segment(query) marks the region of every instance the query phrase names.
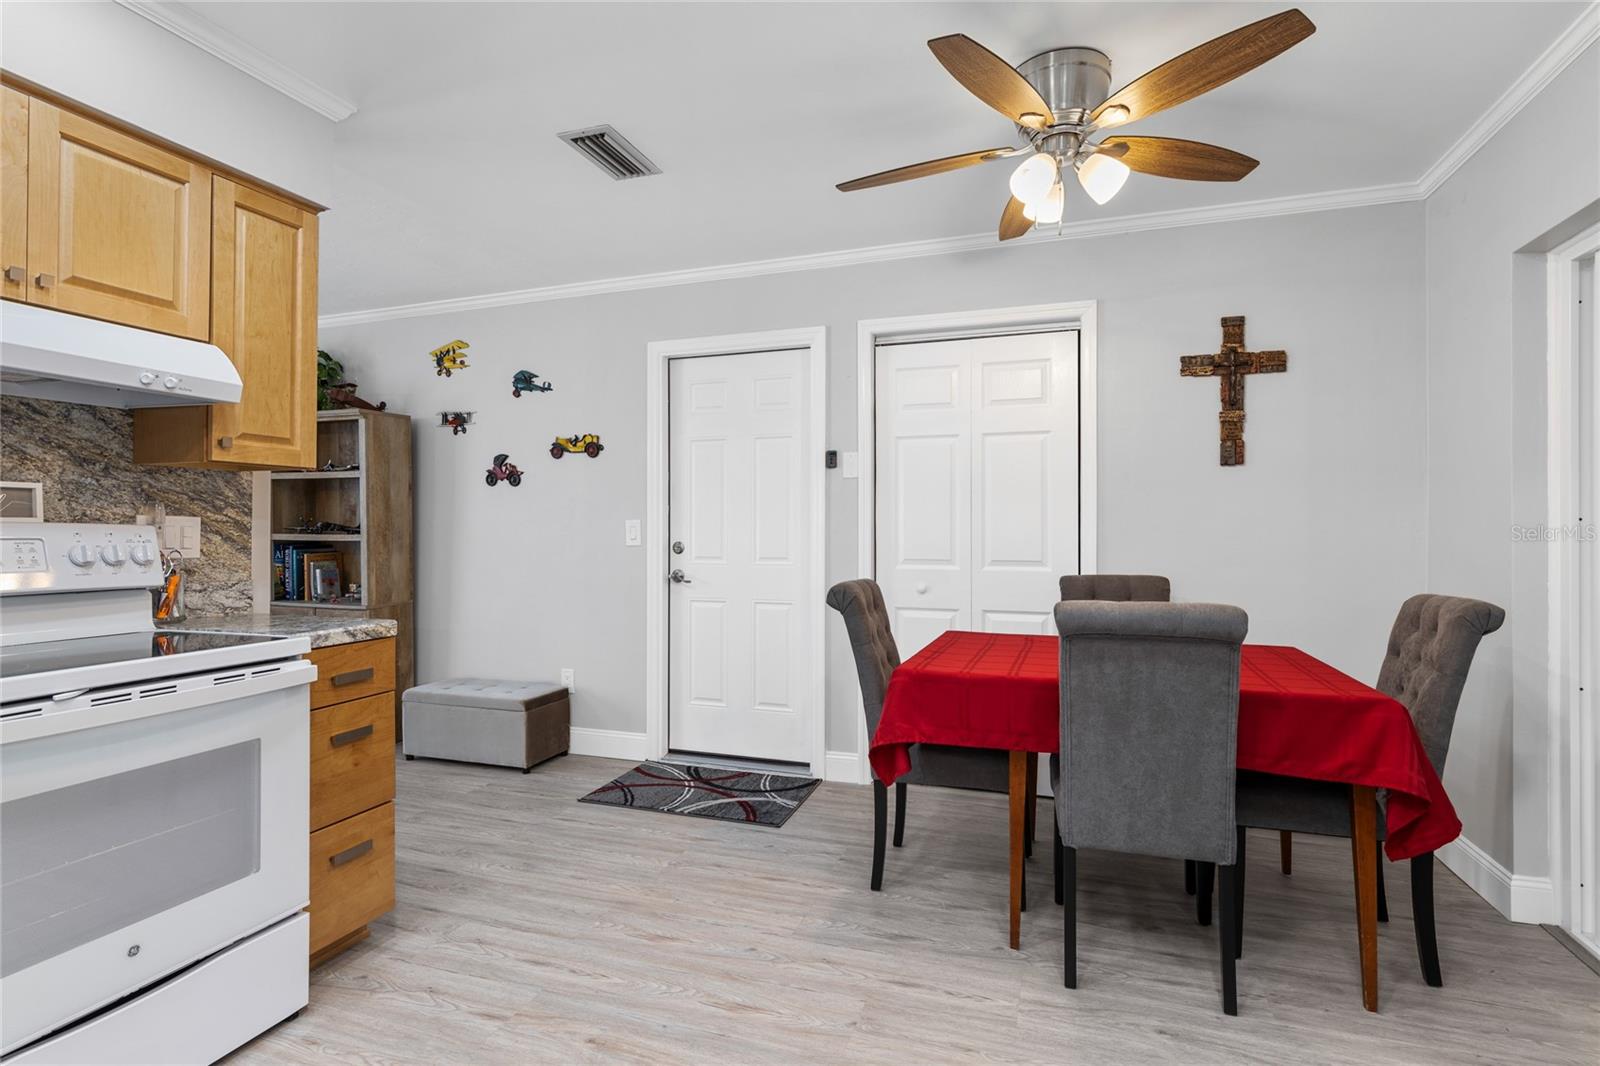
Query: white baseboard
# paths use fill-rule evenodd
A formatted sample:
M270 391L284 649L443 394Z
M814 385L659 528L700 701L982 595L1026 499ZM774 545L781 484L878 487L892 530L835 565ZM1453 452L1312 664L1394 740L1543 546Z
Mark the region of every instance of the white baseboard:
M863 771L863 760L856 752L826 751L822 776L824 780L857 784L864 783L868 780Z
M653 757L649 751L647 733L580 727L571 727L570 732L570 752L574 754L639 761L643 761Z
M1553 883L1549 877L1535 877L1513 874L1494 858L1463 836L1437 850L1438 858L1459 878L1510 920L1529 924L1545 924L1556 921L1556 903Z

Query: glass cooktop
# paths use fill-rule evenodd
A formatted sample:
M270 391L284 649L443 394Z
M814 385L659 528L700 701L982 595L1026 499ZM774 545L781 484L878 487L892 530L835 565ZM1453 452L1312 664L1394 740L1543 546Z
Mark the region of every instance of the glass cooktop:
M0 679L15 678L44 673L175 656L187 653L270 643L283 639L270 636L198 632L141 632L88 638L79 638L0 648Z

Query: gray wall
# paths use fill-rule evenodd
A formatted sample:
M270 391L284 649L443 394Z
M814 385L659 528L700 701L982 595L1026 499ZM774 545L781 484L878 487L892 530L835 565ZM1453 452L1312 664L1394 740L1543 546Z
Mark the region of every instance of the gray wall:
M1549 873L1546 701L1547 613L1545 550L1541 544L1513 542L1512 524L1535 526L1547 519L1543 260L1517 256L1520 249L1534 249L1581 223L1600 195L1600 46L1591 46L1426 201L1426 293L1428 349L1428 589L1486 598L1508 609L1506 626L1482 646L1458 717L1445 780L1470 840L1518 875L1538 877Z
M1099 300L1099 568L1166 572L1179 599L1233 601L1251 612L1251 640L1298 644L1363 679L1374 680L1393 611L1424 582L1424 364L1421 308L1422 206L1401 204L798 273L326 329L320 343L343 359L365 395L417 416L418 680L469 674L552 677L565 665L577 669L576 726L643 731L643 595L659 570L622 542L623 522L644 512L644 352L652 340L822 324L829 329L828 447L856 448L855 331L859 319L1083 299ZM1245 314L1250 344L1289 350L1290 371L1249 386L1248 467L1217 467L1217 384L1178 376L1178 356L1217 349L1221 315ZM829 750L855 750L855 678L842 630L830 616L827 670ZM830 473L827 569L830 580L856 575L856 483ZM552 461L544 451L554 434L599 432L608 446L601 458ZM457 336L471 342L471 368L447 380L435 376L426 352ZM484 485L483 470L500 450L531 472L520 489ZM508 378L523 367L550 378L555 392L512 399ZM475 410L477 421L464 437L428 425L442 409Z

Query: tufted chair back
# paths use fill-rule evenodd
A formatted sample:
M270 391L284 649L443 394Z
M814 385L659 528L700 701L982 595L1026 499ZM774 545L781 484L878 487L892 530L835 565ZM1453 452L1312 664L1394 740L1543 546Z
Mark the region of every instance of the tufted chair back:
M1064 575L1059 580L1061 600L1128 601L1170 601L1170 580L1164 576L1143 575L1091 574L1093 575Z
M869 738L876 732L891 674L901 661L891 630L886 604L878 583L869 579L856 579L837 583L829 591L825 602L843 616L855 659L865 712Z
M1436 772L1442 776L1459 701L1480 638L1501 628L1506 614L1500 606L1474 599L1419 593L1404 602L1394 623L1376 687L1407 707Z

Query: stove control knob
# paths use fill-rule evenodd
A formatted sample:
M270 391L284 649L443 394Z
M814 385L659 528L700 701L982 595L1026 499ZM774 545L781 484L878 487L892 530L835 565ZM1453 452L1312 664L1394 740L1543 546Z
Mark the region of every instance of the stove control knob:
M130 558L137 566L146 567L152 565L155 559L153 550L148 543L139 542L132 545L129 551Z
M127 558L122 548L114 544L108 544L100 549L100 558L108 565L115 568L120 567L125 564Z
M157 380L157 375L153 372L149 371L145 371L139 374L138 380L141 384L147 386L153 386Z
M74 565L81 568L86 568L92 566L95 560L93 550L86 544L79 543L73 545L68 552L68 560Z

